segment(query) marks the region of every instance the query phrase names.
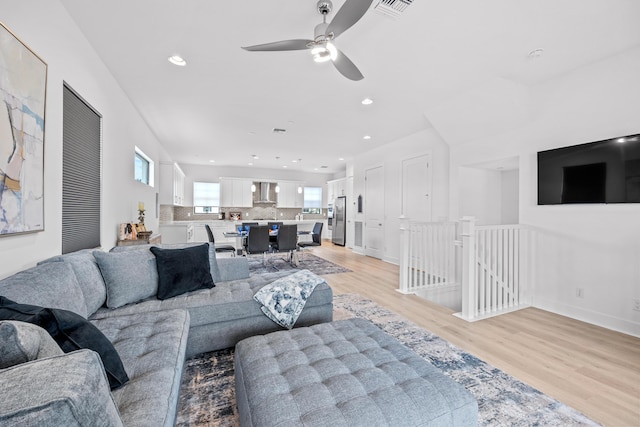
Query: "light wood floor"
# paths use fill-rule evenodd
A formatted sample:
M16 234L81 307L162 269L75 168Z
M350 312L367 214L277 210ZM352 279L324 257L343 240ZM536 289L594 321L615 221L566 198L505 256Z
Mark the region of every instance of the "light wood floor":
M313 249L313 253L352 270L352 272L324 276L336 294L355 293L362 295L395 312L502 370L607 426L640 426L640 339L534 308L526 309L485 320L469 323L452 315L452 310L413 295L404 295L397 292L399 277L398 266L372 258L355 254L350 250L324 241L322 246Z

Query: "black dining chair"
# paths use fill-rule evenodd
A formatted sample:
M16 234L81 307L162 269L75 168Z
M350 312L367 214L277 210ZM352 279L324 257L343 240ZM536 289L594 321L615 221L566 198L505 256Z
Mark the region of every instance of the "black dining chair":
M267 263L266 262L266 253L270 250L269 237L269 230L268 226L252 225L249 229L247 236L247 240L246 251L249 254L256 254L263 253L263 264Z
M268 222L267 224L271 231L272 230L276 230L276 232L279 228L279 227L283 225L283 222ZM277 236L277 232L275 235L270 235L270 241L272 244L276 243Z
M205 223L205 228L207 233L209 242L214 246L216 252L232 252L233 256L235 256L236 252L236 250L234 246L226 244L220 245L216 245L215 242L214 235L209 225Z
M300 242L296 245L302 250L302 260L304 256L304 250L311 247L321 246L322 238L321 239L323 224L322 222L316 222L313 229L312 234L312 241L306 241Z
M276 242L271 245L273 252L286 253L287 255L286 261L287 261L294 265L294 258L293 253L297 248L297 224L289 224L287 225L281 225L278 230L278 233L276 237ZM273 265L276 269L278 268L274 265Z

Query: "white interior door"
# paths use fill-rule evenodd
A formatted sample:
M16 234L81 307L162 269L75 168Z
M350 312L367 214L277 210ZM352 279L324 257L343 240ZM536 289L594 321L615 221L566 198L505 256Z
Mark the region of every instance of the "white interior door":
M382 166L365 170L365 255L377 258L382 259L384 254L384 170Z
M405 217L413 220L422 221L431 221L431 187L430 158L429 154L405 160L402 162L403 173L403 207L402 212Z

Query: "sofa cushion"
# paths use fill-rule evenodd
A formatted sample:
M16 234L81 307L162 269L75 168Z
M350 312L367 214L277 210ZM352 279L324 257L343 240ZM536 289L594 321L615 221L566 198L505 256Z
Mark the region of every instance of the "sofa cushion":
M86 426L119 427L123 424L109 389L100 358L95 352L88 350L78 351L22 364L0 371L0 383L11 392L4 392L0 404L0 424L4 427L40 426Z
M157 298L162 300L177 296L188 292L204 288L212 288L215 286L210 272L209 259L209 248L208 244L196 246L182 249L163 249L156 247L151 247L150 250L156 257L156 263L158 274L158 287Z
M317 285L326 281L324 279L306 269L276 280L263 287L254 295L253 299L262 305L261 309L264 314L276 323L285 328L292 329L307 301Z
M110 308L117 308L127 304L134 303L150 297L156 295L158 288L158 276L155 259L152 253L148 251L142 251L111 253L100 251L94 251L93 255L96 260L102 274L106 288L106 305Z
M17 273L0 281L0 295L20 303L68 310L88 318L88 312L83 293L70 264L61 262L52 262L39 265Z
M23 304L19 304L0 296L0 320L16 320L35 324L45 329L65 353L71 352L82 348L86 348L96 351L100 356L103 362L111 388L116 389L128 381L127 373L117 352L109 340L91 323L82 317L70 311Z
M38 263L40 264L50 262L68 262L72 267L84 297L89 316L105 304L106 298L106 287L101 272L93 255L93 249L89 250L81 250L62 255L54 256Z
M0 369L42 358L63 354L62 350L45 330L38 326L28 323L17 321L3 321L0 321Z
M174 426L189 330L189 313L185 310L164 310L153 312L109 317L92 321L113 344L121 356L125 368L129 374L130 381L126 386L112 392L125 426Z
M232 258L235 260L244 260L246 265L242 265L245 269L240 268L241 272L233 263L230 264L225 262L227 268L221 269L219 266L214 246L209 244L208 255L210 271L214 283L225 280L232 280L236 278L226 278L224 274L241 274L246 273L244 277L248 277L248 262L246 262L246 258ZM121 246L113 247L109 252L127 252L139 250L144 250L148 251L151 247L159 247L163 249L180 249L202 245L199 243L181 243L179 244L143 245Z

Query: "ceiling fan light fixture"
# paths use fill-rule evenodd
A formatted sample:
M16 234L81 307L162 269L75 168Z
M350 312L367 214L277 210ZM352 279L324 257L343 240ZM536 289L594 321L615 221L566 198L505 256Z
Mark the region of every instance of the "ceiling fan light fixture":
M316 46L318 47L314 47L311 51L314 61L320 63L329 61L331 58L331 54L329 49L325 46Z

